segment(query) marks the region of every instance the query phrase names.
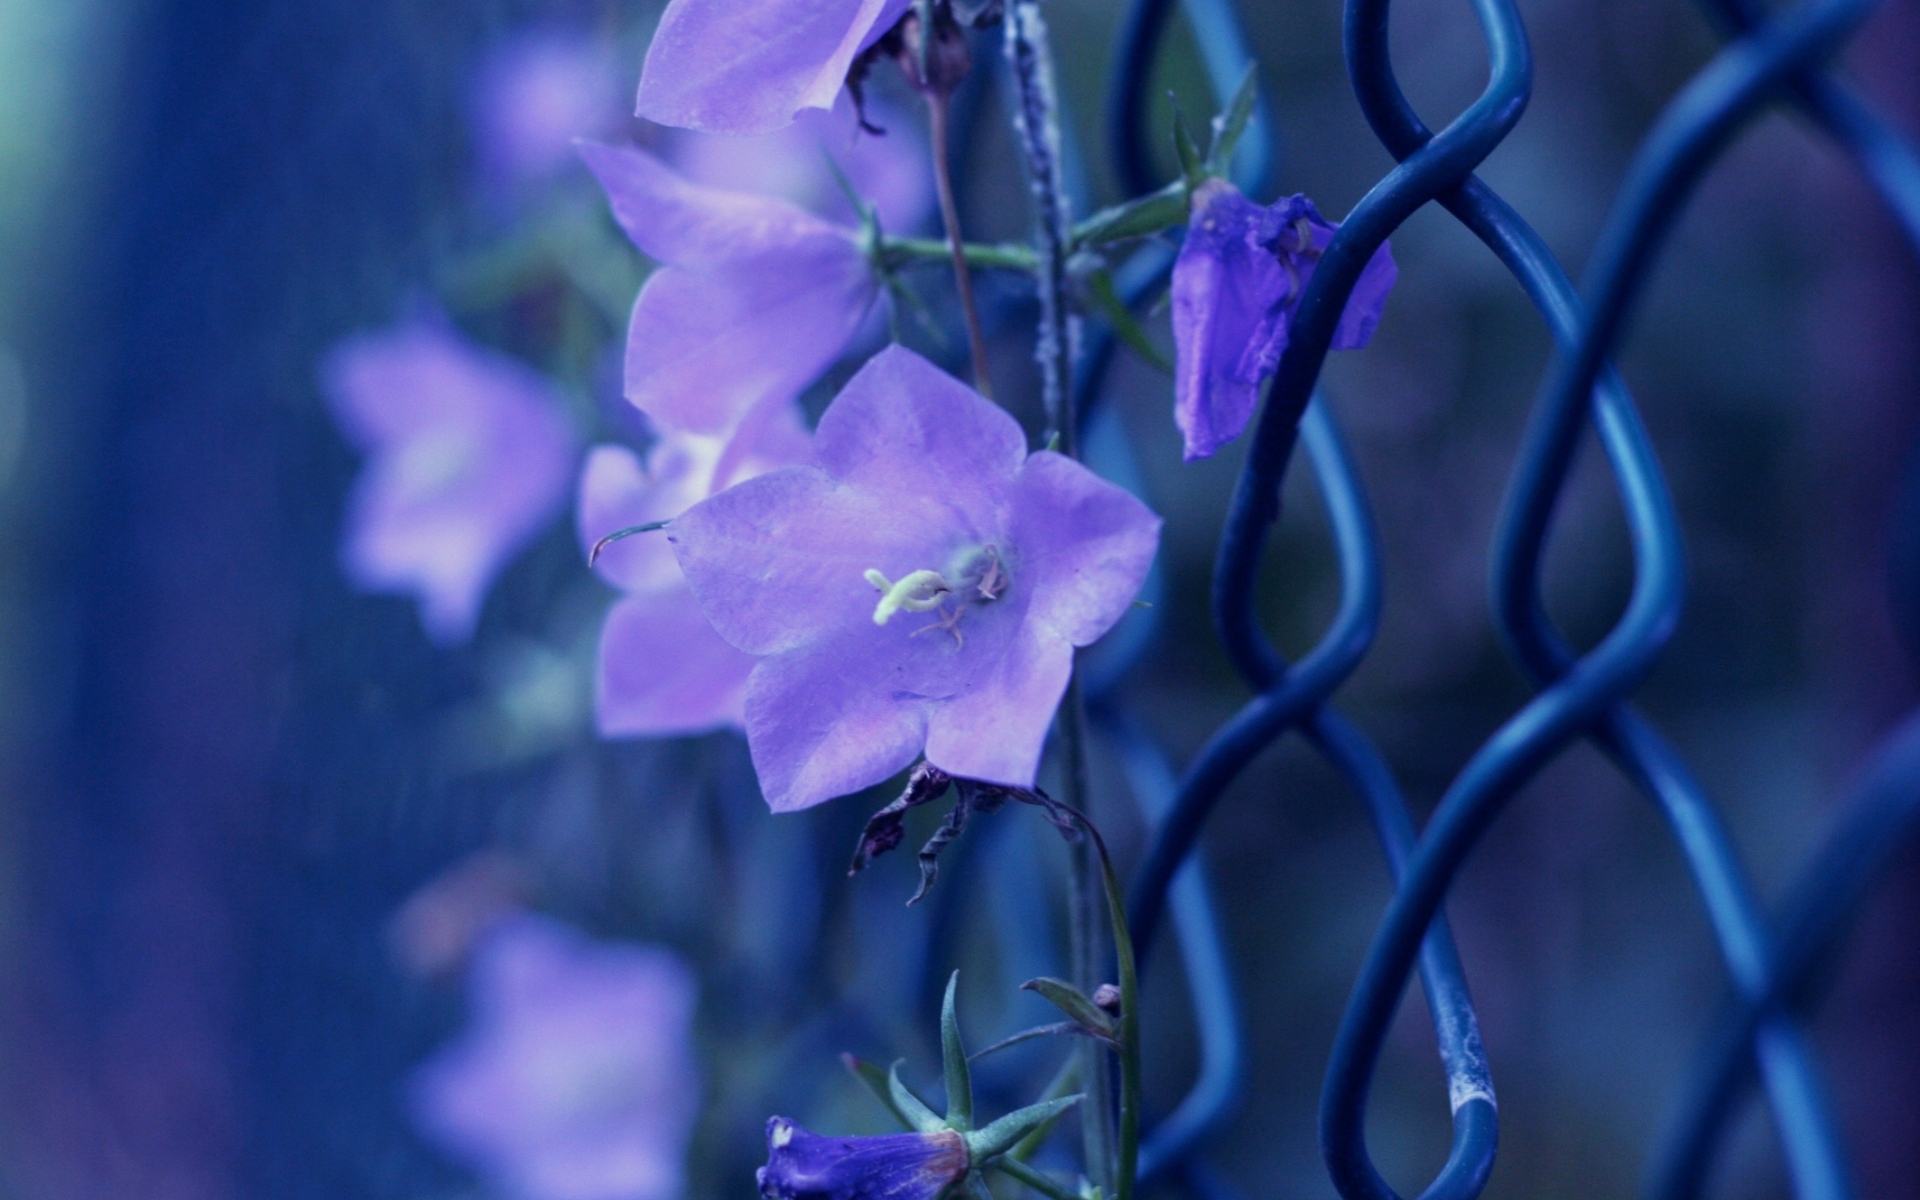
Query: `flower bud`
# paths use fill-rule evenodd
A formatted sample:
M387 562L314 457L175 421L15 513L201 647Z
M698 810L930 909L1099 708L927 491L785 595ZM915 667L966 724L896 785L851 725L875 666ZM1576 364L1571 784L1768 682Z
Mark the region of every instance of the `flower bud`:
M966 1177L970 1159L962 1135L949 1129L935 1132L834 1138L814 1135L787 1118L775 1116L768 1121L768 1163L755 1173L762 1198L773 1200L934 1200Z

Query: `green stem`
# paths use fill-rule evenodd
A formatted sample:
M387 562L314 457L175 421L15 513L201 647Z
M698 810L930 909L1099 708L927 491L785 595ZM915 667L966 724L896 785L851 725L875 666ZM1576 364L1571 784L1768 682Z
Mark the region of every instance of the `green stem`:
M989 1168L1000 1172L1052 1200L1083 1200L1078 1195L1049 1178L1039 1171L1018 1160L1003 1157L990 1163Z
M1187 223L1190 205L1190 187L1184 179L1172 182L1157 192L1097 212L1072 226L1072 243L1075 248L1144 237Z
M882 236L878 252L888 265L897 267L913 261L950 261L951 249L948 242L934 239ZM991 245L967 243L962 246L965 262L974 267L1013 269L1023 271L1034 270L1037 259L1028 247L1007 244Z
M951 176L948 141L949 94L933 89L927 93L930 118L930 131L937 195L946 233L958 297L960 301L968 336L976 391L990 399L993 395L984 334L975 299Z

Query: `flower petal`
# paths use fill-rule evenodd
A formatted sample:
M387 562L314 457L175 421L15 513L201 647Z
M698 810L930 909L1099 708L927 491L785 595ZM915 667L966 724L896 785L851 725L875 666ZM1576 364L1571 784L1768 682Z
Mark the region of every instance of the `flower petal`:
M625 597L609 611L601 634L596 685L596 715L599 732L606 737L683 735L726 725L742 725L745 688L757 660L725 642L704 617L685 583L676 579L673 585Z
M1364 347L1370 339L1381 317L1387 296L1397 279L1397 266L1392 257L1389 244L1383 243L1364 267L1343 311L1332 342L1332 349L1354 349Z
M673 0L663 15L647 53L639 89L637 114L657 122L717 133L758 133L784 126L803 108L831 108L857 52L879 38L908 8L912 0Z
M1137 498L1069 458L1043 450L1030 457L1017 484L1012 530L1021 555L1019 581L1030 597L1026 620L1075 646L1089 646L1124 616L1147 576L1157 549L1162 520Z
M992 660L992 670L971 682L971 687L932 710L924 751L928 761L950 774L1022 787L1032 787L1047 734L1073 668L1072 647L1063 637L1029 618L1017 626L1010 641Z
M724 446L718 440L684 435L660 440L650 451L645 467L633 451L622 445L601 445L590 451L581 475L577 511L577 523L582 551L589 554L598 540L625 528L674 518L711 493L715 466ZM628 591L680 586L683 579L664 532L631 536L605 546L595 562L595 571L609 583Z
M582 140L577 148L605 191L616 220L638 248L660 263L701 265L737 257L750 257L766 246L781 245L830 233L847 239L847 231L781 199L702 186L685 179L653 155L637 148Z

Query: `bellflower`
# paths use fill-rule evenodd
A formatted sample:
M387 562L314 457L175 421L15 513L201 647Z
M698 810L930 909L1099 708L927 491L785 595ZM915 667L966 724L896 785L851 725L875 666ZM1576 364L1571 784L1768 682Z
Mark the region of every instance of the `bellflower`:
M690 183L645 151L583 142L580 151L605 188L618 221L639 248L662 265L649 276L635 303L626 350L626 395L662 431L729 439L765 405L784 406L836 359L860 327L880 288L856 230L831 223L784 201L705 188Z
M926 226L936 207L927 143L918 125L875 96L866 101L866 119L886 132L878 136L862 130L852 100L844 96L829 110L807 110L786 127L760 136L715 136L674 129L665 140L666 157L692 182L724 191L757 193L785 199L819 215L850 225L860 219L833 171L836 167L856 195L875 208L882 229L895 234L913 234Z
M594 566L602 578L625 593L608 614L602 630L596 677L596 717L603 736L670 736L743 723L743 695L756 659L723 640L702 614L663 535L647 533L605 545ZM582 545L588 547L617 530L676 517L690 506L733 483L808 458L808 440L794 405L774 410L775 417L731 444L696 435L666 435L650 446L644 466L634 452L616 444L597 447L589 454L581 480L578 513Z
M966 1176L970 1162L963 1135L951 1130L837 1138L816 1136L785 1117L772 1117L767 1124L769 1161L755 1173L763 1200L934 1200Z
M760 658L748 682L744 724L763 793L774 811L794 811L884 780L920 755L950 775L1021 787L1031 786L1048 726L1069 678L1074 648L1092 643L1123 615L1147 573L1157 544L1159 520L1136 499L1061 454L1030 453L1013 418L909 350L893 345L868 361L830 405L817 427L812 463L770 471L693 506L667 529L701 609L728 642Z
M623 120L611 48L583 31L548 28L522 32L490 52L477 75L470 107L477 154L488 175L499 182L541 178L572 161L575 139L608 133Z
M1256 205L1225 180L1211 179L1193 191L1189 229L1171 276L1172 321L1176 347L1176 421L1184 436L1187 461L1208 457L1243 430L1254 412L1261 383L1274 371L1287 344L1291 322L1301 296L1335 230L1303 195L1290 196L1266 207ZM1366 265L1343 311L1331 347L1335 349L1360 348L1370 339L1398 271L1384 243Z
M471 635L487 588L498 571L558 512L578 450L562 398L542 376L519 362L468 342L442 318L422 318L383 333L357 336L336 349L322 368L322 385L345 436L368 457L351 499L342 559L353 583L369 591L411 593L418 598L426 631L438 644L458 643Z
M675 1200L682 1191L685 1154L697 1105L698 1079L689 1044L696 986L688 968L667 950L640 945L600 945L549 919L525 914L497 925L484 939L471 966L470 995L475 1019L466 1034L423 1066L411 1081L415 1122L428 1139L515 1200Z
M646 56L638 92L637 115L663 124L729 134L762 133L788 124L800 110L832 108L857 54L880 39L910 9L913 0L672 0L662 16Z

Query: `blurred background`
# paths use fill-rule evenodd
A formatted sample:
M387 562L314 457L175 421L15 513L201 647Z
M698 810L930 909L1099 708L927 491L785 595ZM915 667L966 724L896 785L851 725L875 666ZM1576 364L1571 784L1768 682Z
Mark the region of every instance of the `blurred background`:
M570 517L560 514L499 573L470 640L437 645L409 597L357 591L340 564L358 453L330 414L320 366L341 341L437 306L464 336L548 375L586 440L644 437L619 398L620 314L645 273L578 164L499 133L531 104L559 131L654 145L692 172L700 154L625 116L658 5L647 0L324 0L281 6L227 0L0 0L0 907L0 1194L25 1198L474 1197L517 1194L422 1130L415 1072L475 1020L465 961L503 914L532 909L604 941L671 947L699 980L692 1036L701 1080L685 1195L746 1197L772 1112L830 1133L886 1131L885 1115L845 1077L839 1052L890 1062L931 1086L939 987L961 965L963 1017L977 1044L1048 1018L1020 980L1065 971L1057 912L1058 837L1030 811L980 823L917 909L908 854L846 879L853 836L887 789L792 816L768 816L737 735L602 740L592 724L593 648L613 592L585 570ZM1681 507L1691 571L1688 615L1641 699L1717 799L1766 898L1776 898L1817 843L1861 757L1915 700L1920 539L1920 271L1853 168L1801 121L1774 113L1750 131L1707 180L1670 245L1621 357ZM1580 747L1551 766L1491 832L1449 903L1501 1096L1502 1146L1489 1197L1616 1196L1635 1191L1725 981L1704 918L1657 814L1596 752ZM1429 207L1392 239L1402 275L1372 346L1331 360L1326 384L1368 483L1388 555L1382 635L1338 705L1380 743L1420 813L1527 691L1489 624L1487 546L1548 339L1513 281L1449 216ZM1204 841L1247 1025L1248 1073L1238 1115L1207 1143L1221 1196L1328 1197L1313 1118L1328 1044L1389 887L1357 799L1297 741L1282 741L1234 785ZM1524 0L1538 65L1531 110L1482 171L1578 273L1638 138L1717 41L1681 0ZM1123 350L1106 390L1149 502L1167 518L1154 637L1121 694L1177 764L1246 697L1209 632L1205 584L1239 449L1182 466L1167 376ZM1908 856L1864 914L1816 1031L1865 1196L1920 1197L1920 857ZM1343 214L1392 163L1367 132L1344 80L1336 3L1242 0L1270 103L1277 186ZM1610 478L1589 445L1549 556L1550 607L1580 640L1607 629L1632 571ZM1372 1140L1389 1181L1417 1189L1446 1156L1444 1087L1419 999L1406 1003L1374 1094ZM1402 0L1393 33L1402 83L1433 126L1477 94L1486 64L1469 8L1456 0ZM1338 581L1308 472L1298 471L1261 588L1283 647L1308 647L1333 610ZM1097 124L1118 0L1049 0L1086 203L1117 201ZM974 238L1023 238L1027 214L994 83L984 71L964 98L963 213ZM1920 131L1920 3L1889 0L1845 55L1846 72L1911 135ZM1147 989L1150 1102L1164 1112L1192 1079L1198 1052L1176 954L1160 953ZM1010 408L1037 429L1030 296L1019 280L991 279L995 369ZM1750 1110L1717 1185L1726 1196L1786 1194L1769 1124ZM988 1059L980 1086L995 1109L1030 1100L1062 1052L1040 1043ZM1192 117L1216 105L1190 33L1176 19L1153 81ZM1130 863L1146 828L1106 745L1095 749L1096 817ZM501 78L530 43L564 50L524 101ZM953 312L942 276L913 276L936 320ZM917 111L877 79L905 139ZM816 414L850 364L808 393Z

